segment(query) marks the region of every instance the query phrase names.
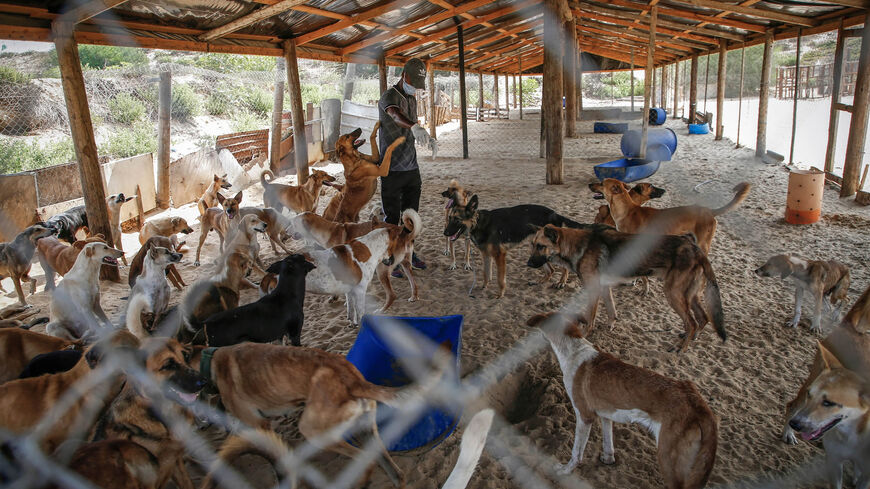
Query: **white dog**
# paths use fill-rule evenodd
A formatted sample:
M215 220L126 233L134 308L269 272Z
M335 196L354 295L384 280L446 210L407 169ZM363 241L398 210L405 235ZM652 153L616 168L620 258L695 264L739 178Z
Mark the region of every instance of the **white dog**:
M165 271L166 267L181 260L182 255L163 247L152 247L148 252L144 260L144 270L137 280L132 290L127 307L125 324L129 331L141 339L149 337L152 333L161 315L166 311L170 296L170 288L166 278Z

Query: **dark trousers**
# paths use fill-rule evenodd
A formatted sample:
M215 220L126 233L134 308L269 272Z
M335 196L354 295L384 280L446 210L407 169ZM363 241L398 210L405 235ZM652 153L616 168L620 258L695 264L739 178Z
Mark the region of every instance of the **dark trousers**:
M385 221L392 224L399 224L402 212L409 208L419 211L419 205L422 181L419 169L391 172L385 177L381 177L381 186L382 208L385 215Z

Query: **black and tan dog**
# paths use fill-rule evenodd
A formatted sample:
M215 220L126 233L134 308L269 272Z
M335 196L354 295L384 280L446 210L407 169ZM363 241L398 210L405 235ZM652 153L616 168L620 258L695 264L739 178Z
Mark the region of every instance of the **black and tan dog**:
M506 289L506 256L509 249L535 233L534 226L543 226L549 224L557 226L584 227L584 225L570 219L545 206L528 204L490 210L478 209L478 195L473 195L465 206L457 204L450 208L448 222L443 235L454 241L463 234L467 234L483 255L484 269L484 290L488 285L491 273L491 260L495 260L497 269L499 288L497 298L503 297ZM548 265L549 272L542 281L549 279L555 269ZM567 280L567 272L562 277Z
M457 179L452 179L449 184L447 190L441 193L442 197L448 199L445 205L445 226L449 224L450 216L450 209L456 205L465 206L472 194L459 183ZM449 237L445 237L445 247L444 254L452 257L452 264L447 268L453 270L457 268L456 262L455 241ZM471 270L470 259L471 245L469 236L466 232L465 239L466 249L464 267L465 270Z
M31 264L36 248L38 239L50 236L55 232L54 228L39 224L35 224L21 231L10 243L0 243L0 280L6 277L11 277L20 303L26 305L26 300L21 281L30 282L30 295L35 294L37 280L29 276Z
M64 212L53 216L45 221L45 225L54 230L58 238L72 244L76 241L76 235L79 230L88 226L88 220L85 205L80 205L71 208Z
M589 300L584 319L587 325L583 336L588 334L594 324L599 298L603 298L607 309L611 328L616 318L616 311L611 292L612 286L636 277L659 276L663 278L665 295L669 303L684 323L685 335L677 349L683 352L708 322L712 321L717 333L724 341L726 336L719 289L714 272L706 256L691 236L649 235L634 235L620 232L608 226L594 225L586 229L570 229L547 225L537 231L532 241L532 251L527 265L538 268L548 263L569 267L578 274L589 291ZM705 287L706 310L700 302L701 289Z
M662 188L654 186L649 183L643 182L633 186L629 192L629 196L636 204L641 205L650 200L660 198L666 191ZM598 223L616 227L616 225L611 214L609 205L600 205L593 223ZM601 182L589 183L589 187L595 194L593 199L603 199L605 198L601 190Z
M793 255L781 254L772 257L763 265L754 271L759 277L778 277L782 279L793 278L795 285L795 304L794 315L788 326L796 328L800 321L801 315L801 308L804 292L808 292L813 299L814 311L811 327L813 332L821 333L822 306L828 306L836 319L839 315L839 310L846 299L850 282L850 273L847 266L834 260L807 260Z

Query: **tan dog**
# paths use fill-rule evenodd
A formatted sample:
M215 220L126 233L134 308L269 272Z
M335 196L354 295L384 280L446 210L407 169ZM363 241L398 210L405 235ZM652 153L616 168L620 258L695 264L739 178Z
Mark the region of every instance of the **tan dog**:
M137 279L143 270L145 257L150 250L155 247L161 247L176 251L173 247L172 241L168 238L164 236L153 236L147 240L143 246L138 250L131 263L128 275L128 283L131 289L134 287ZM177 290L182 290L186 285L176 267L175 264L170 264L166 269L167 278Z
M278 252L276 245L280 247L286 253L291 253L284 243L284 239L287 237L284 229L286 220L279 212L272 208L268 207L264 208L252 207L243 207L239 209L239 215L242 217L252 214L254 215L266 224L266 233L269 238L273 252L277 254Z
M845 368L855 372L863 372L870 376L870 288L869 286L841 321L822 342L823 347L832 353ZM822 371L824 366L824 362L821 353L817 352L810 368L809 374L801 386L795 398L786 405L786 422L782 435L783 441L790 444L797 443L794 431L787 423L797 411L805 406L809 387Z
M839 316L839 310L846 299L850 282L850 273L845 264L832 260L825 261L815 260L806 260L792 255L783 254L774 256L754 272L761 277L778 277L782 279L792 278L795 283L795 307L793 319L787 325L796 328L800 321L802 300L804 292L808 292L813 299L814 311L811 327L812 332L822 333L821 324L823 306L831 310L832 314L836 320Z
M137 197L127 197L122 193L109 195L106 199L110 223L112 235L111 238L111 244L117 249L123 251L122 235L120 223L120 213L122 205ZM121 258L125 266L127 265L126 257L123 254Z
M312 212L305 212L290 219L287 229L295 239L301 239L310 245L316 245L323 248L328 248L349 242L372 231L383 223L377 215L373 215L370 220L357 223L331 221Z
M220 207L210 207L199 218L201 226L199 239L194 266L199 266L201 249L210 231L215 230L218 235L220 244L219 248L222 254L224 251L224 245L230 229L229 221L237 216L243 193L240 191L234 197L227 198L218 192L217 199L220 203Z
M22 371L32 359L38 355L51 352L80 346L80 342L71 341L31 331L15 328L0 329L0 384L17 378Z
M737 208L746 198L750 189L750 184L746 182L741 183L734 187L735 196L729 203L722 207L715 209L699 206L686 206L661 209L641 206L631 199L627 185L616 179L605 179L601 184L600 189L608 203L612 217L618 230L629 233L644 233L677 235L689 233L694 234L700 247L705 253L709 253L717 224L716 217Z
M676 348L682 353L707 323L712 321L718 335L725 342L726 336L719 288L711 263L690 236L634 235L617 231L609 226L592 225L587 229L560 228L550 224L537 231L531 242L532 252L527 265L537 268L549 263L568 267L577 273L588 290L588 303L584 318L587 324L586 335L594 325L599 297L603 297L611 329L616 319L616 310L611 291L612 286L642 276L661 276L664 281L664 292L670 305L683 321L685 334ZM704 300L706 308L702 305L699 293L705 288ZM643 243L642 239L649 239L650 243Z
M656 199L661 197L665 193L665 189L653 186L652 184L644 182L634 185L629 192L629 196L636 204L641 205L652 199ZM609 205L600 206L593 223L598 223L616 227L615 223L611 215ZM589 189L596 193L595 199L603 199L604 197L601 191L601 182L589 183Z
M273 208L280 213L286 207L296 213L307 212L315 212L323 186L335 181L336 178L321 170L314 170L305 183L299 186L270 183L275 177L271 171L266 170L261 173L260 180L264 189L263 200L264 206ZM266 179L267 174L271 179Z
M147 240L153 236L164 236L170 238L173 244L173 249L178 250L184 243L178 243L176 233L191 234L193 230L184 218L176 216L172 217L167 216L159 218L152 219L146 222L140 231L139 238L140 244L144 245Z
M854 463L855 487L861 489L870 488L870 379L867 371L854 371L844 367L841 360L820 343L818 347L822 363L821 371L808 387L803 405L788 421L789 426L801 435L802 439L809 442L821 439L825 452L828 477L832 487L837 489L842 488L844 466L847 461Z
M102 234L88 236L85 240L78 240L71 245L65 244L53 236L42 238L37 242L37 256L45 274L46 282L45 290L51 290L55 288L55 273L61 276L66 275L72 267L76 260L81 250L89 243L98 242L106 243L105 239Z
M350 133L340 136L336 142L336 155L340 160L344 169L345 184L341 188L340 193L332 198L323 214L326 219L339 222L357 222L362 209L371 199L377 188L377 178L387 176L389 172L392 153L395 148L404 142L405 138L401 137L396 140L386 149L382 163L380 156L376 138L380 123L377 122L370 136L372 152L371 156L360 153L357 149L365 143L362 139L358 139L362 132L359 128Z
M123 383L123 376L115 376L108 381L96 386L91 391L81 391L82 387L78 382L83 379L104 360L103 357L109 353L139 348L139 340L134 336L125 330L117 330L88 348L86 352L71 370L65 372L15 380L0 385L0 427L14 433L21 434L27 433L37 426L67 392L71 390L79 395L64 412L58 414L56 422L47 424L40 438L42 449L47 453L52 453L57 446L75 432L80 436L89 431L91 423L98 412L93 409L107 404L119 393ZM90 405L90 420L84 419L86 405Z
M55 233L54 229L39 224L35 224L25 229L10 242L6 243L0 243L0 281L5 277L11 277L21 305L27 304L21 281L30 282L30 295L35 294L37 280L29 276L32 260L38 241Z
M213 180L209 185L201 198L198 200L197 205L200 215L203 215L207 209L218 206L219 202L217 197L220 189L228 189L232 187L231 183L227 179L227 174L219 176L214 173Z
M236 345L218 348L210 359L201 355L202 349L196 347L190 363L202 373L211 372L208 379L216 386L226 410L248 426L266 430L270 429L270 417L283 415L296 410L300 404L305 404L299 423L299 430L310 443L318 442L319 447L353 458L362 452L338 436L330 443L324 443L322 436L335 427L365 416L370 416L373 436L379 439L375 419L377 402L393 405L401 398L410 394L393 387L385 387L369 383L353 365L342 356L313 348L287 347L268 344L243 343ZM404 487L404 476L381 443L381 455L378 462L397 487ZM428 381L407 389L411 392L430 389ZM441 375L433 375L430 380L437 381Z
M440 194L448 200L445 206L445 227L449 224L450 216L450 209L456 205L465 207L469 199L473 194L465 189L456 179L452 179L449 184L448 189ZM443 254L452 256L452 264L447 268L453 270L457 268L454 241L449 236L444 238L446 246ZM465 270L472 270L470 263L470 256L471 248L470 237L466 232L465 239L466 249L464 267Z
M647 428L656 439L659 468L666 487L692 489L704 487L713 468L718 442L718 428L715 416L692 382L670 379L650 370L625 363L614 356L599 350L582 336L577 321L568 319L558 314L532 316L527 325L538 326L556 355L563 374L564 385L575 412L576 426L571 458L568 463L557 467L560 473L569 474L581 463L592 426L597 417L602 426L602 453L598 459L605 465L615 464L612 427L613 423L635 423Z
M250 214L242 218L238 225L238 228L231 242L228 243L226 252L229 254L237 253L246 254L251 258L255 270L264 275L266 274L260 261L259 254L260 247L257 237L257 233L265 233L267 228L266 223L262 221L254 214ZM242 282L247 282L248 287L253 288L257 287L246 279Z

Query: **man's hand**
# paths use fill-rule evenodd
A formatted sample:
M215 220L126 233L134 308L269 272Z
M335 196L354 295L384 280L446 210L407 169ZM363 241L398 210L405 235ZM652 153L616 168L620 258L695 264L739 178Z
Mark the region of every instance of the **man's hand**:
M428 145L430 137L427 131L422 127L418 124L414 124L411 128L412 133L414 136L417 142L424 146Z

